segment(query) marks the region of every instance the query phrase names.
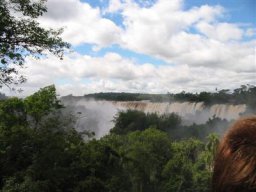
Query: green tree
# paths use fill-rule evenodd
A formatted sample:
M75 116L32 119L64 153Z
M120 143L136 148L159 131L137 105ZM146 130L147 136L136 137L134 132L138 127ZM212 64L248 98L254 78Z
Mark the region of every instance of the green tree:
M61 58L63 57L64 49L70 47L68 43L62 41L62 39L58 36L62 33L62 29L57 30L49 29L42 28L36 20L40 16L44 14L47 10L45 4L46 0L40 0L36 1L30 0L1 0L0 3L0 88L4 85L8 86L13 83L21 83L25 81L25 78L19 74L17 68L10 64L14 64L19 66L23 66L25 58L29 55L39 59L43 54L44 56L44 51L48 51L56 55Z
M16 98L10 98L0 102L0 173L0 190L5 191L73 191L78 182L75 177L80 169L79 165L80 152L81 148L84 144L82 137L74 128L74 124L70 118L63 115L59 109L59 102L57 98L54 86L49 86L28 97L24 100ZM35 130L34 121L30 120L35 118L38 123Z
M161 130L168 131L168 132L178 127L181 123L181 119L178 115L173 113L169 114L159 115L155 113L149 113L147 114L141 111L133 110L129 110L125 111L120 111L114 119L115 125L113 129L112 128L111 133L122 134L126 134L133 131L138 131L136 130L142 131L150 127L154 127Z
M76 191L85 191L92 192L96 191L117 192L126 192L130 191L131 187L130 179L129 179L127 170L124 170L122 166L122 159L119 154L110 144L110 140L102 140L98 141L96 140L92 140L84 146L81 152L80 163L82 169L79 170L79 177L83 179L81 179L76 187Z
M62 107L60 104L60 102L57 98L56 91L56 89L54 85L52 85L42 88L38 91L32 95L27 97L24 101L24 102L26 109L27 115L29 115L33 120L35 124L36 126L42 118L49 114L53 111Z
M210 177L210 172L205 169L205 165L200 161L201 154L204 150L204 144L198 140L192 139L177 142L173 142L171 147L172 155L171 157L164 167L162 172L163 180L162 184L163 188L163 191L168 192L181 192L185 191L189 192L190 191L205 192L209 191Z
M4 127L9 128L16 125L26 125L26 111L23 100L22 99L16 98L11 98L1 101L0 102L0 127Z
M130 180L132 184L132 188L131 191L136 192L161 192L161 174L163 167L170 157L171 155L171 142L168 136L165 132L158 130L154 128L149 128L143 131L135 131L130 133L126 135L118 136L114 135L108 136L104 139L108 139L108 143L111 143L113 148L117 151L121 158L123 167L129 175Z
M212 133L207 136L207 142L205 146L206 147L205 154L205 160L207 165L207 169L211 171L213 170L213 163L215 155L217 151L217 148L219 144L219 137L216 133Z

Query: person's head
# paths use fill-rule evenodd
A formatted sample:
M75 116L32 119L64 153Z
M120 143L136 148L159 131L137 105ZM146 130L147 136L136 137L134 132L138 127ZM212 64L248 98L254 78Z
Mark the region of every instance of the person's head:
M255 117L244 118L237 121L228 131L222 140L218 148L214 164L213 179L212 183L214 192L256 192L256 115Z

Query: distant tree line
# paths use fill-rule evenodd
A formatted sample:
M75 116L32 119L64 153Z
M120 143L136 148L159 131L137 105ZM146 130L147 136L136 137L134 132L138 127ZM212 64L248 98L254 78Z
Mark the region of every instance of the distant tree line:
M85 95L84 97L89 98L108 100L115 101L137 101L148 100L154 102L170 102L174 101L187 102L203 102L207 105L218 104L245 104L253 109L256 109L256 87L253 85L242 85L241 87L233 90L225 89L214 92L210 92L190 93L185 91L175 94L170 93L164 94L151 94L129 93L97 93Z
M180 93L171 95L172 98L177 101L183 101L200 102L204 102L206 105L217 104L215 103L222 104L228 103L233 104L246 104L251 107L254 108L256 107L256 87L253 85L243 85L239 88L235 89L232 91L228 89L219 90L214 93L208 92L201 92L198 94L187 93L184 91Z
M119 93L115 92L103 93L105 92L101 92L99 93L95 93L84 95L85 98L93 98L99 100L118 101L136 101L149 100L155 102L163 101L167 101L169 100L169 96L165 94L152 94L134 93L127 93L123 92Z

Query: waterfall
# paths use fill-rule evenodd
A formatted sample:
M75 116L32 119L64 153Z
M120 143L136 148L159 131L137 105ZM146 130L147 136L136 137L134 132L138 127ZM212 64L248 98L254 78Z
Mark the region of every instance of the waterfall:
M160 115L165 114L171 113L175 113L181 116L183 124L190 124L195 123L199 124L204 123L210 118L214 116L219 118L228 120L237 119L240 115L246 111L246 105L217 104L210 106L205 106L203 102L174 102L170 103L166 102L135 101L108 101L102 100L86 99L82 97L77 98L73 97L68 97L70 98L62 99L63 104L72 110L76 114L82 114L78 116L78 120L79 130L85 130L83 129L94 131L97 139L107 134L114 125L113 121L112 121L114 117L120 110L124 111L130 109L142 111L146 113L156 113Z
M127 101L125 102L113 102L113 106L114 105L120 110L125 110L130 109L142 111L146 113L156 113L160 115L165 114L172 113L176 113L182 117L186 120L193 121L196 123L204 123L210 118L214 116L223 119L230 120L237 119L240 115L246 111L246 105L242 104L238 105L224 104L217 104L210 106L205 106L203 102L178 102L166 103L168 102L162 103L155 103L147 101Z

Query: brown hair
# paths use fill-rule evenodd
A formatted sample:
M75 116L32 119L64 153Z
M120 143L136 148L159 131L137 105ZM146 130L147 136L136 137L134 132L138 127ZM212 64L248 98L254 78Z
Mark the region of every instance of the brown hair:
M256 192L256 116L253 117L245 118L239 120L231 127L222 140L218 148L214 164L213 178L212 187L214 192Z

